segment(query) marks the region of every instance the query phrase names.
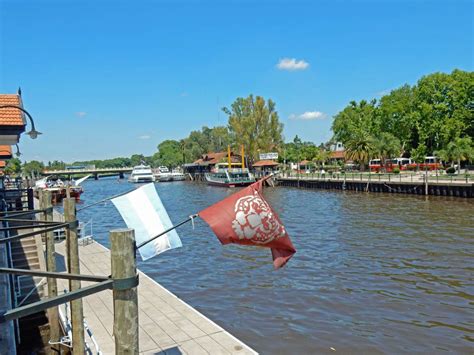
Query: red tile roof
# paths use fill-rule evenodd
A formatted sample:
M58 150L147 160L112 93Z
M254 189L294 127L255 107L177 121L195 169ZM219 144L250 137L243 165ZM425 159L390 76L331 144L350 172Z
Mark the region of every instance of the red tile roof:
M332 159L345 159L345 151L332 151L330 157Z
M23 118L23 112L15 108L0 108L0 125L12 125L16 126L25 125ZM5 105L11 105L22 106L21 99L19 95L15 94L0 94L0 106Z
M225 160L226 163L227 161L227 152L213 152L202 155L202 158L199 159L194 162L194 164L205 165L214 165L220 162ZM240 156L232 154L231 152L231 162L240 162L241 160Z
M273 166L277 166L280 164L276 162L271 160L260 160L253 164L253 167L258 167Z
M4 161L0 161L0 168L5 168L6 166L6 162Z
M0 158L5 159L10 159L12 156L11 146L7 145L0 145Z

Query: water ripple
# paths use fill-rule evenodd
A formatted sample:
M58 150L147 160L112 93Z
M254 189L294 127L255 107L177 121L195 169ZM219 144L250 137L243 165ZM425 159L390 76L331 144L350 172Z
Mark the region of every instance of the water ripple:
M194 229L187 224L178 230L183 242L183 248L170 251L139 265L143 271L261 353L331 353L331 347L342 353L472 353L474 348L474 288L473 261L474 251L473 202L469 200L436 197L428 199L416 196L319 191L276 188L266 190L265 195L282 219L297 249L297 254L285 268L274 272L269 250L231 245L223 248L203 221L197 221ZM162 183L155 185L172 219L175 223L231 194L234 190L189 183ZM93 218L95 238L108 247L108 230L125 225L110 203L80 213L81 220ZM131 185L108 179L85 182L84 204L130 189Z

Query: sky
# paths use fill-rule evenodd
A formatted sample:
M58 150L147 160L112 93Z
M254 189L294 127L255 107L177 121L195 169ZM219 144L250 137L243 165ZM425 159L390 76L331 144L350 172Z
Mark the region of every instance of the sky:
M352 100L377 98L406 83L413 84L424 75L436 72L450 72L455 68L472 71L474 54L473 1L443 1L374 1L182 1L0 0L0 93L15 93L21 85L24 106L32 115L38 130L43 133L36 141L23 134L20 141L21 160L72 161L156 153L157 144L166 139L180 139L203 126L226 125L227 117L219 108L229 107L236 98L253 94L273 99L284 127L285 141L291 141L295 135L318 144L331 138L331 124L334 116Z

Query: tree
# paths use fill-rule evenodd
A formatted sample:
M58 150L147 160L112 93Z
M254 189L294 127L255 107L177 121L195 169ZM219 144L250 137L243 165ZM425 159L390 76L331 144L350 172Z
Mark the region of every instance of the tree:
M155 165L160 165L171 167L175 167L183 163L183 155L182 144L175 140L165 140L158 145L158 152L154 154L152 158Z
M223 108L223 111L229 116L228 123L228 127L230 135L232 141L237 147L243 144L251 160L257 159L259 151L264 152L277 149L283 144L283 135L282 137L283 125L279 119L278 114L275 109L275 104L270 98L267 102L263 97L250 95L246 98L237 98L231 106L231 109Z
M375 156L384 161L388 158L392 158L399 157L401 153L402 149L400 142L397 138L390 133L386 132L381 132L374 142L374 152Z
M8 161L5 168L5 173L9 175L18 175L21 171L21 163L20 159L17 158L13 158L9 160Z
M33 161L27 162L24 163L22 169L23 174L27 176L35 176L33 177L39 176L44 169L44 164L41 162L34 160Z
M448 144L445 149L435 152L442 160L447 162L451 160L451 166L453 166L456 160L459 174L460 170L460 166L462 161L470 160L474 159L474 148L472 140L470 137L466 137L462 138L458 137L453 141Z
M380 126L378 118L375 99L370 102L363 100L359 103L353 101L342 111L337 114L334 118L332 129L334 133L334 140L341 142L345 145L351 139L354 132L358 130L363 130L369 134L374 135L380 131Z
M324 166L325 163L330 159L331 155L331 151L319 148L318 152L317 153L313 158L313 161L316 163Z
M367 164L375 150L375 146L373 138L365 131L359 130L347 141L345 145L346 151L346 157L350 160L357 162L361 165L361 170L365 170L365 164Z

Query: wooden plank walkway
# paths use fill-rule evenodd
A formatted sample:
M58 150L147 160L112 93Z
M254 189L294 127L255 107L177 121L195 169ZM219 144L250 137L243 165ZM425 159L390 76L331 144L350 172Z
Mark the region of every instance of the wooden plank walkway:
M139 272L138 300L139 306L139 338L140 354L238 354L256 354L256 352L197 311L143 273ZM112 291L108 290L83 298L84 316L86 321L104 354L115 354L115 345L113 335L113 312ZM80 269L82 274L103 275L110 275L110 251L98 243L93 243L79 247L80 257ZM64 264L65 242L60 242L56 247L59 270L64 270ZM64 280L58 280L58 290L61 291L68 288L68 282ZM82 282L82 287L93 283ZM86 340L92 345L87 336Z

